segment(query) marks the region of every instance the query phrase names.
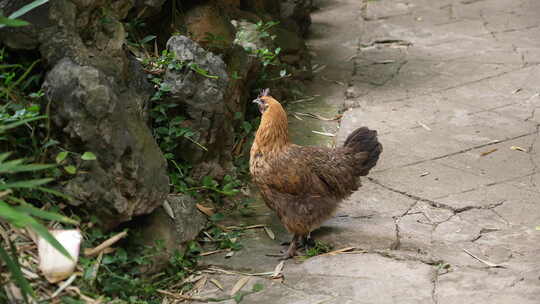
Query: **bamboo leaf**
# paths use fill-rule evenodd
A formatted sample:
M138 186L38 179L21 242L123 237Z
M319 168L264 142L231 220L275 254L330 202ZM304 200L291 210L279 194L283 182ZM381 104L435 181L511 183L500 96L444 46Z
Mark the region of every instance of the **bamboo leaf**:
M23 181L11 182L13 183L0 184L0 191L16 188L35 188L38 186L51 182L54 178L44 178L40 179L28 180Z
M11 154L13 152L3 152L5 153L1 153L0 156L0 163L7 159Z
M27 123L33 121L45 118L48 116L42 115L40 116L38 116L26 119L21 120L16 122L1 126L0 124L0 134L7 130L14 128Z
M53 189L42 187L37 187L35 188L43 192L49 193L54 195L65 199L69 201L72 201L73 199L74 198L70 196L61 192L57 191Z
M155 39L157 37L154 35L149 35L145 37L140 41L141 46L143 44L145 44Z
M73 258L69 253L57 240L48 230L47 228L38 222L34 219L30 217L29 224L28 224L33 230L50 244L63 255L71 260L73 260Z
M8 18L12 19L17 18L25 14L31 10L35 9L35 8L44 4L48 2L50 0L36 0L22 7L10 15Z
M22 20L14 19L7 18L3 16L0 16L0 28L7 26L10 27L18 27L25 26L31 24L26 21Z
M12 275L12 277L16 284L21 290L25 303L28 303L28 295L33 295L32 289L30 285L23 275L17 260L15 256L14 256L13 260L1 245L0 248L0 257L6 264L8 268Z
M28 204L23 205L14 207L15 210L22 212L26 214L38 217L43 219L76 225L78 224L78 221L72 219L68 217L55 213L42 210L34 207Z
M46 227L41 224L31 216L16 209L12 207L0 199L0 218L6 219L9 223L18 227L28 227L32 228L35 232L48 242L56 249L65 256L70 259L72 259L68 252L56 239L48 230Z

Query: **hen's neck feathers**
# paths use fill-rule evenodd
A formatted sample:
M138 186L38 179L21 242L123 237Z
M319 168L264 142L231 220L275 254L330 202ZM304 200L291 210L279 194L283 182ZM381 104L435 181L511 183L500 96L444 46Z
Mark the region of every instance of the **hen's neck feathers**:
M276 100L271 97L264 97L268 105L268 107L263 114L260 125L256 133L255 140L255 144L259 151L263 153L280 151L290 144L288 130L288 126L287 115L283 108Z

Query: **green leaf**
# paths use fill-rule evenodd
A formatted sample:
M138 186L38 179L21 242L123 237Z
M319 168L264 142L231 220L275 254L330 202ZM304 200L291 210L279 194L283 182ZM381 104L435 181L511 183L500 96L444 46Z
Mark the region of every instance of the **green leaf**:
M149 35L145 37L140 41L140 44L144 44L149 42L155 39L157 37L154 35Z
M0 125L0 134L6 131L7 130L14 128L27 123L33 121L41 119L48 117L44 115L40 116L38 116L26 119L20 120L16 122L10 124L4 125Z
M20 212L40 218L52 221L56 221L69 224L77 225L79 223L78 222L68 217L55 213L42 210L34 207L28 204L26 205L22 205L14 207L14 209Z
M85 151L81 157L82 160L95 160L97 159L95 154L91 152L87 151L86 153Z
M58 153L55 159L56 163L60 164L68 155L70 153L67 151L63 151L59 153Z
M22 7L10 15L9 18L12 19L17 18L25 14L31 10L35 9L35 8L44 4L48 2L50 0L36 0Z
M27 21L16 19L7 18L3 16L0 16L0 28L7 26L10 27L17 27L26 26L30 24Z
M202 185L205 187L212 188L216 187L218 185L216 181L215 182L211 176L205 176L202 181Z
M38 179L19 181L10 183L0 184L0 191L16 188L34 188L52 181L54 179L52 178L41 178L43 179Z
M212 221L215 222L220 221L224 219L224 215L221 213L216 213L209 218L211 222Z
M21 163L25 160L21 159L18 159L2 163L0 160L0 173L5 173L10 174L18 172L29 172L42 170L51 168L55 167L55 165L47 164L23 164Z
M61 192L49 188L41 187L37 187L35 188L43 192L52 194L59 197L63 198L69 201L73 201L73 197L70 196Z
M241 302L242 301L245 294L242 292L240 292L236 294L233 298L237 304Z
M237 185L233 182L229 182L231 183L227 183L223 188L223 191L228 193L235 192L236 192L235 189L236 191L235 186Z
M58 242L56 238L51 234L50 233L47 228L32 218L30 218L31 220L28 225L29 226L39 235L63 255L71 260L73 260L73 258L69 253L62 245L62 244Z
M12 207L0 199L0 218L6 219L9 223L18 227L28 227L32 228L35 232L48 242L56 249L65 256L71 259L72 258L67 251L46 228L31 216L16 209Z
M257 283L253 285L252 290L254 292L258 292L263 290L264 288L264 287L261 283Z
M75 166L71 165L67 165L69 166L64 166L64 169L67 173L72 174L76 174L77 170Z
M17 260L16 256L13 256L13 260L0 244L0 259L4 261L12 275L12 277L16 284L21 290L25 303L28 303L28 295L33 296L33 292L30 285L23 275Z
M6 153L1 153L0 156L0 163L7 159L11 154L13 152L4 152Z

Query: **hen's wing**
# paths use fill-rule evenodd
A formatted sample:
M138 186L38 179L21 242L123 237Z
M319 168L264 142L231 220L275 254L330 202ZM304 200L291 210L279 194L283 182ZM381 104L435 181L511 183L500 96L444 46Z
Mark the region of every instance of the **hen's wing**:
M359 185L358 177L354 175L354 164L367 157L366 153L360 153L350 154L345 148L334 149L314 147L307 147L292 145L286 151L282 153L272 162L270 171L265 181L266 186L274 191L295 196L312 197L333 197L340 198L348 195L353 191L357 189Z

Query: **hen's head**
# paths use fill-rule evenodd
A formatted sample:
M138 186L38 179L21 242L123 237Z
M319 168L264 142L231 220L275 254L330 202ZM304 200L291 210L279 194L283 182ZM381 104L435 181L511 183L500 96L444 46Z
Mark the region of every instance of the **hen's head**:
M276 100L273 97L269 96L269 89L263 89L257 98L253 100L253 103L257 103L260 113L264 115L266 111L283 111L283 109L280 103Z
M259 146L267 145L282 146L288 143L289 139L288 134L287 114L279 102L269 95L269 89L264 89L253 102L257 104L262 116L260 125L256 135L256 141Z

